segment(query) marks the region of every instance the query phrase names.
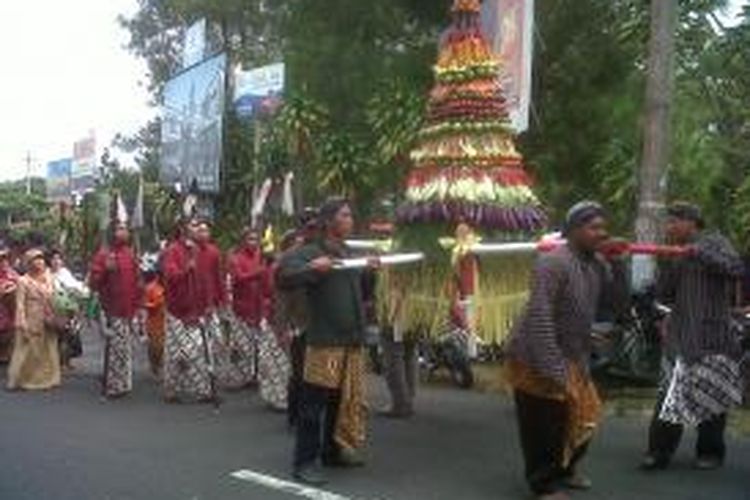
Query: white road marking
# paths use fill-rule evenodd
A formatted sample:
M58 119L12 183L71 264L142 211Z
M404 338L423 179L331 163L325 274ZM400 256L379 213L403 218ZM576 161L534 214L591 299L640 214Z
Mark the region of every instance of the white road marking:
M265 474L255 472L247 469L231 472L230 476L236 479L242 480L254 483L267 488L287 493L312 500L354 500L353 498L341 495L291 481L289 481Z

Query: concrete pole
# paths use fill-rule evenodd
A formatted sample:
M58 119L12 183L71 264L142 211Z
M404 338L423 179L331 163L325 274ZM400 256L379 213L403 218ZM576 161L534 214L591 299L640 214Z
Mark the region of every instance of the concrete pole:
M638 210L635 228L636 237L638 242L660 242L662 237L661 225L665 206L666 172L670 157L671 127L671 114L674 72L675 33L678 8L677 0L651 0L651 30L647 71L646 102L644 121L642 161L639 174ZM654 281L655 273L655 263L653 257L641 256L633 260L633 284L635 289L641 289Z

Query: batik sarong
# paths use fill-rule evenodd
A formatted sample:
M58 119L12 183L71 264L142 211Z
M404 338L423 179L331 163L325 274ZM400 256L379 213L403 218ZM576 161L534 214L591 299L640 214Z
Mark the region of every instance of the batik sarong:
M568 412L566 425L565 446L562 459L562 466L567 467L577 450L592 439L601 419L602 407L601 401L593 381L574 364L567 364L567 379L565 387L539 374L525 365L515 360L511 360L506 363L505 371L509 384L515 389L537 397L566 403Z
M122 318L107 318L101 326L105 339L105 371L104 376L105 396L110 397L122 396L132 391L133 383L133 330L131 320Z
M308 346L305 355L304 381L309 384L340 391L341 397L334 434L334 441L344 449L355 450L363 448L366 440L366 426L367 410L365 401L364 374L364 352L362 348L332 348Z
M282 348L276 335L269 328L265 328L258 335L259 350L258 367L259 390L262 400L275 409L285 410L287 406L288 385L291 374L291 367L288 355Z
M222 322L222 326L216 345L216 356L219 369L219 377L221 386L228 389L242 389L252 383L256 377L256 365L258 328L252 326L231 312L226 321Z
M658 419L664 421L680 425L696 426L741 405L743 397L743 387L740 367L739 363L724 355L709 355L689 364L679 357L673 364L668 364L663 389L666 395Z
M212 312L203 316L200 321L203 331L208 342L209 349L208 350L209 363L216 385L217 390L221 388L221 375L223 372L226 361L223 355L224 337L223 330L224 332L223 324L219 316L216 312Z
M168 314L163 373L163 381L164 397L169 401L204 401L214 397L211 381L213 367L211 350L212 344L209 318L204 318L194 323L186 323Z

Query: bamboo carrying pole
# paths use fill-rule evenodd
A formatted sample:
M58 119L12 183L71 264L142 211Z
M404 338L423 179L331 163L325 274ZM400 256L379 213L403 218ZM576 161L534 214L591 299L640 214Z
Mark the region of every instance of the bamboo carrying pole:
M478 243L471 247L471 253L480 256L509 256L551 251L562 246L566 245L566 241L561 239L543 239L537 242ZM632 255L642 255L666 257L672 257L684 255L688 251L686 247L635 242L637 243L622 243L617 252ZM385 265L393 265L415 263L424 259L424 253L399 253L397 254L389 254L380 257L381 263ZM387 246L387 242L375 240L351 240L346 243L352 248L360 250L375 250ZM361 257L354 259L346 259L338 262L337 268L348 268L367 267L368 257Z

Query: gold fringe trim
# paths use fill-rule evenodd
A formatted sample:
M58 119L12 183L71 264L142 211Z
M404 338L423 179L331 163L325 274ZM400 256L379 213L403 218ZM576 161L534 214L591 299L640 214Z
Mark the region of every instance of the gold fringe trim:
M455 271L447 260L440 262L424 262L418 265L386 269L381 275L378 285L378 312L381 323L387 325L398 324L404 334L421 334L431 337L438 335L448 319L455 291ZM480 260L476 292L474 296L471 318L477 334L482 341L488 344L500 345L507 339L514 321L524 307L528 297L528 286L534 256L519 256L485 257Z
M478 273L477 290L475 297L475 323L478 336L487 344L502 345L509 335L515 320L520 314L525 306L528 299L528 291L534 259L534 255L520 255L516 256L486 256L480 260Z

